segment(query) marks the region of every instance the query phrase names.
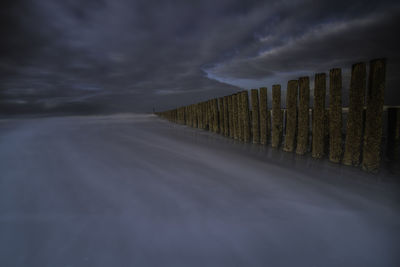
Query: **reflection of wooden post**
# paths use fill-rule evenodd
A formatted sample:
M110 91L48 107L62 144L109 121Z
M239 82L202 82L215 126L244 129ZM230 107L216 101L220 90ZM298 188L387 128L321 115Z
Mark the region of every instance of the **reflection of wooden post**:
M224 124L224 130L223 135L227 137L229 136L229 117L228 112L229 114L228 101L228 96L224 96L223 99L224 116L223 120Z
M399 156L400 148L400 108L388 108L387 113L388 111L388 130L387 151L387 157L391 160L398 160L400 155Z
M243 130L243 141L247 143L250 142L250 136L251 138L250 131L250 115L249 104L248 91L246 90L241 93L242 97L242 110Z
M253 139L253 143L256 144L260 143L260 130L259 109L258 90L256 89L252 89L251 92L252 113L252 129Z
M233 111L233 95L229 95L231 96L228 96L228 103L229 111L228 109L229 123L229 137L232 138L234 137L234 131L233 116L234 112Z
M267 105L267 88L263 87L264 88L260 88L260 99L259 103L260 107L260 143L264 145L267 144L267 114L268 110Z
M343 158L343 163L346 165L351 165L358 166L360 162L361 146L362 135L363 125L363 116L364 102L366 87L366 63L359 63L352 66L351 81L350 89L349 94L349 110L347 116L347 126L346 133L345 150Z
M296 80L292 80L288 82L287 88L286 105L286 123L284 148L283 149L284 151L291 152L294 150L296 134L297 122L297 101L298 81Z
M309 77L300 77L299 80L299 105L298 124L297 145L296 149L296 153L302 155L306 153L308 149L309 137L309 102L310 94Z
M223 135L224 133L224 126L225 128L224 121L224 114L223 99L221 96L219 99L218 97L219 114L219 133Z
M233 97L233 116L234 134L234 139L237 140L239 139L239 131L238 114L238 94L234 94Z
M364 170L371 171L377 171L380 164L380 151L382 135L382 119L384 98L384 94L386 70L386 59L377 59L370 62L369 83L367 97L367 103L366 116L364 140L362 166Z
M320 73L315 75L314 90L314 101L312 127L312 157L317 158L321 158L324 154L325 139L324 141L325 134L325 121L324 123L326 88L326 73Z
M329 145L330 149L329 154L329 158L331 162L339 163L341 159L342 153L342 103L341 98L342 84L341 69L330 69L330 83L329 110L329 128L330 132Z
M271 144L273 148L275 148L279 147L281 141L282 129L282 124L281 103L281 86L279 85L273 85L272 88L272 137Z

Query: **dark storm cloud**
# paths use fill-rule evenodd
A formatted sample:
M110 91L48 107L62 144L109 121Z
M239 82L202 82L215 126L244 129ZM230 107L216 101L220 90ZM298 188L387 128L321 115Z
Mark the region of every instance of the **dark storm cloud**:
M364 60L379 56L387 56L397 71L399 58L396 48L400 45L393 31L398 24L399 9L394 2L365 3L365 1L219 1L186 1L70 0L58 1L43 0L39 1L12 1L3 4L1 30L2 37L0 70L1 100L3 107L26 108L45 110L64 110L87 106L89 111L151 111L153 106L162 109L232 93L240 86L246 87L266 85L316 71L326 71L332 67L349 65L356 60ZM393 81L393 70L389 82Z

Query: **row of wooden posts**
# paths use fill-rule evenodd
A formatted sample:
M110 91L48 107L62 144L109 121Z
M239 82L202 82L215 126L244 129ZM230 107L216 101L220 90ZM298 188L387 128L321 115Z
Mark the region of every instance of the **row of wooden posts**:
M320 158L328 154L330 161L347 165L361 166L366 171L378 171L381 159L385 79L386 71L386 59L376 59L369 62L368 91L367 87L367 67L365 63L356 63L352 67L346 130L344 136L342 129L342 74L339 68L331 69L329 73L329 109L325 108L326 84L326 73L315 74L313 106L310 110L310 82L309 77L302 77L297 80L290 80L287 85L286 109L281 108L281 85L272 85L272 110L268 109L267 102L267 88L250 89L251 111L249 105L248 90L163 112L155 113L173 122L183 124L202 129L206 129L243 142L266 145L270 142L273 149L281 146L284 151L297 153L301 155L306 154L310 149L312 157ZM388 113L388 153L395 157L398 153L400 121L400 108L389 108ZM312 126L310 131L310 116L312 120Z

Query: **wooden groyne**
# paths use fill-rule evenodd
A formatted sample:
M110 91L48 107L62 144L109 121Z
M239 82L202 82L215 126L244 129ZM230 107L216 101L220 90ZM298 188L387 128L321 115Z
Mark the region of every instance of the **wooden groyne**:
M297 80L290 80L287 85L286 96L286 108L281 107L281 85L277 84L272 86L272 104L270 109L268 103L268 88L250 89L250 98L247 90L207 101L157 113L161 117L177 123L211 131L245 143L252 143L258 145L270 145L274 148L303 155L310 152L313 158L328 157L331 162L362 167L365 171L376 172L379 168L382 157L382 146L386 145L387 159L400 159L400 107L392 107L384 106L384 95L386 68L386 59L374 59L369 64L369 70L367 74L367 63L357 63L352 66L351 81L349 88L349 107L343 107L342 94L343 89L341 69L336 68L329 70L329 82L325 73L315 74L313 91L310 87L310 77L301 77ZM387 109L387 128L383 129L383 111ZM313 92L312 106L310 108L311 92ZM383 139L383 132L387 132L387 139ZM327 92L328 96L327 104L325 101Z

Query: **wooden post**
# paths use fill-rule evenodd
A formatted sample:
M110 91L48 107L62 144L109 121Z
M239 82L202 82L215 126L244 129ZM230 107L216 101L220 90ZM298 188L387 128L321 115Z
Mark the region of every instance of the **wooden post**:
M367 103L366 116L364 140L363 151L363 157L362 166L364 170L371 171L373 172L378 170L380 163L380 151L382 140L382 118L383 112L384 94L386 70L386 59L375 59L370 62L369 83L367 97Z
M329 135L330 131L329 122L329 109L325 109L324 114L324 153L325 155L329 155Z
M259 111L259 107L258 90L256 89L252 89L251 92L252 113L252 129L253 139L253 143L256 144L260 143L260 126Z
M202 128L201 113L200 107L200 103L197 103L196 106L197 117L198 121L197 128Z
M297 142L296 153L300 155L304 154L308 151L309 135L309 104L310 92L309 77L300 77L299 80L299 104L298 125L298 129Z
M231 96L228 96L228 103L229 111L228 109L229 123L229 136L230 138L234 138L234 129L233 116L234 112L233 105L233 95L229 95Z
M224 136L228 137L229 135L229 126L230 128L229 121L229 114L228 100L228 96L224 96L223 98L224 116L223 120L224 122Z
M268 109L267 112L267 143L270 142L271 138L272 139L271 135L272 137L272 109Z
M326 73L320 73L315 75L314 88L314 101L312 127L312 157L317 158L322 158L324 154L325 138L325 123L324 119L325 115L325 108L326 86Z
M364 103L366 87L366 63L357 63L352 66L351 81L349 95L349 110L347 116L347 126L346 133L345 150L342 163L346 165L351 165L358 166L360 163L361 146L363 126L363 117Z
M207 128L207 123L206 108L206 103L204 100L201 105L202 116L203 120L203 129L206 130Z
M297 100L298 84L298 80L290 80L287 85L286 108L286 120L285 139L284 146L283 150L289 152L294 152L296 134L297 126Z
M215 98L213 99L212 100L212 104L213 122L213 132L218 133L219 131L219 123L218 106L218 102L216 98Z
M264 145L268 144L267 143L267 114L268 110L267 99L267 88L265 87L261 87L263 88L260 88L260 133L260 143Z
M279 147L281 141L282 129L282 124L281 103L281 86L279 85L273 85L272 88L272 137L271 144L273 148L275 148Z
M234 111L233 116L234 134L234 139L237 140L239 139L239 125L238 116L239 112L238 105L238 94L234 94L233 97L233 109Z
M240 92L238 93L237 94L238 114L238 138L240 141L244 141L243 121L243 97L241 92Z
M237 92L237 96L238 114L237 118L238 120L238 125L237 123L238 129L238 138L240 141L244 141L243 123L243 105L242 103L243 101L241 92L239 92L238 94Z
M207 103L207 112L208 128L211 133L213 130L213 119L211 105L211 100L208 100Z
M224 126L225 128L224 121L224 110L223 101L223 97L220 97L219 99L218 97L219 114L219 132L222 136L224 133Z
M192 121L192 127L195 128L197 123L196 119L197 119L196 117L195 108L194 104L191 105Z
M202 128L202 123L201 118L202 120L201 114L202 116L201 112L201 108L200 103L196 103L198 104L195 104L197 116L197 128L201 128L200 129Z
M389 160L398 160L400 155L399 156L400 148L400 108L388 108L387 113L388 111L388 132L387 149L386 153Z
M198 103L198 107L199 123L200 123L199 126L200 129L203 129L204 127L203 122L204 124L203 116L202 107L202 103L200 103L202 102Z
M246 89L244 92L243 90L241 94L242 96L242 112L243 132L243 141L246 143L250 142L251 135L250 134L250 118L249 101L248 92Z
M206 103L202 102L200 104L201 113L202 125L203 126L202 129L206 129L206 120L204 104Z
M193 121L192 126L193 128L197 128L197 117L196 108L195 104L190 105L192 106Z
M185 125L188 125L189 123L189 117L188 110L187 106L184 107L185 119Z
M342 153L342 103L341 98L342 84L341 69L336 68L330 70L330 85L329 92L330 90L329 103L329 158L331 162L338 163L341 161Z

